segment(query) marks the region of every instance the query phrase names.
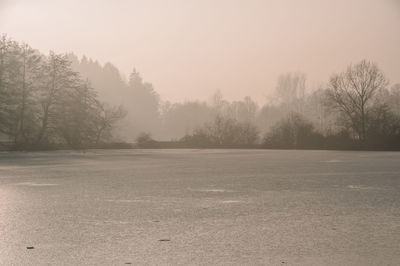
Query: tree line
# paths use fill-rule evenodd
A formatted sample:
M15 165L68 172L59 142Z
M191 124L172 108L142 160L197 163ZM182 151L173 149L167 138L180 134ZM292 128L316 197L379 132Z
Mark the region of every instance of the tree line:
M52 52L48 55L44 55L27 45L10 40L3 36L0 41L0 138L10 140L15 146L30 147L68 146L73 148L98 146L110 142L136 142L142 147L238 147L338 149L400 149L400 84L390 85L384 74L375 63L365 60L350 66L342 72L333 74L326 83L312 89L308 87L306 75L302 73L287 73L280 76L274 91L261 106L249 97L235 101L227 101L219 90L206 101L189 101L173 103L162 100L151 83L144 81L139 72L134 69L128 78L123 77L117 68L110 63L102 65L96 61L84 57L80 59L73 54L57 54Z
M75 148L88 147L102 143L110 139L114 124L126 114L123 108L110 106L100 101L95 90L91 86L89 81L81 77L79 73L72 69L70 60L66 54L57 54L51 51L48 56L42 54L28 45L11 40L4 35L0 39L0 134L16 147L26 148L51 147L61 147L66 146Z
M194 147L250 147L297 149L373 149L396 150L400 149L400 84L389 86L389 82L383 73L375 63L365 60L349 66L345 71L332 75L327 84L307 94L305 75L300 73L288 73L279 77L274 96L270 102L259 108L257 104L248 97L241 101L228 102L223 99L221 93L217 92L214 96L211 104L195 102L180 104L169 106L163 115L166 121L181 109L180 113L189 121L194 121L203 115L205 119L201 125L194 126L192 130L177 141L177 146ZM200 116L195 116L189 109L195 109ZM138 142L146 146L142 139Z

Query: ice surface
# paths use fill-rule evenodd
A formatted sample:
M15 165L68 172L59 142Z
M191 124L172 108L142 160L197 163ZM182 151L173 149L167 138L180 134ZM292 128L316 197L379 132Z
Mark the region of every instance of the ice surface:
M400 258L400 153L392 152L294 151L263 150L98 150L84 152L65 151L32 153L0 153L0 265L122 265L127 262L137 265L281 265L282 261L289 265L398 265Z

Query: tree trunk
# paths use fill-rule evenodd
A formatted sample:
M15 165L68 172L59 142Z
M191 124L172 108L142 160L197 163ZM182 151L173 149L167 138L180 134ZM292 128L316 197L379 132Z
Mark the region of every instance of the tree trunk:
M22 97L21 108L19 118L20 123L18 131L17 136L21 135L25 143L26 141L26 139L24 129L24 121L26 105L26 98L27 94L26 81L26 50L24 50L23 60L23 64L22 83Z

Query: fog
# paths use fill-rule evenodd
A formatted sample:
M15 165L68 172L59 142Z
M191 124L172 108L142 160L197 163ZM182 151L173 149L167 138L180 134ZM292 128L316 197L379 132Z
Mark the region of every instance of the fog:
M66 143L71 146L97 145L110 142L142 142L153 145L155 140L180 142L174 144L194 146L243 146L264 145L281 148L353 148L367 145L371 148L393 148L394 143L400 147L400 59L400 2L390 0L382 1L364 0L342 1L250 1L226 0L184 1L180 0L162 1L39 1L16 0L0 2L1 57L0 90L2 106L0 112L0 136L21 144Z
M0 0L0 264L9 265L361 265L399 265L400 218L400 0L57 0Z
M79 56L85 55L102 63L111 62L127 77L135 66L146 80L152 83L162 99L174 102L195 99L207 100L218 89L228 100L238 100L250 95L257 103L263 104L274 89L279 75L288 72L305 72L311 89L326 81L333 72L340 71L352 62L357 62L364 58L377 62L394 84L400 81L400 54L400 3L394 0L341 0L337 1L317 0L290 1L272 0L265 1L213 0L196 1L192 0L111 1L45 0L14 0L3 2L0 21L0 31L19 41L25 41L35 48L45 52L53 50L59 53L73 52Z

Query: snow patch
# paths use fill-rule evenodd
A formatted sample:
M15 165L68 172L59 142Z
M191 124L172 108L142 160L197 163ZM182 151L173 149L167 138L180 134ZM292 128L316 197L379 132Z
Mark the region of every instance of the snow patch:
M333 159L329 160L323 162L327 163L338 163L343 162L341 160Z
M41 183L25 182L21 182L23 183L18 183L14 185L23 186L39 187L44 186L56 186L59 184L49 183Z
M215 188L207 189L191 189L189 188L190 191L203 192L207 192L220 193L229 192L233 192L232 190L222 189L213 189Z

